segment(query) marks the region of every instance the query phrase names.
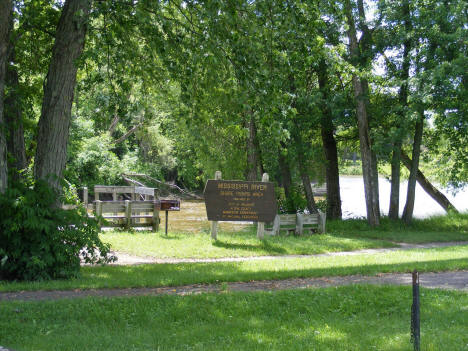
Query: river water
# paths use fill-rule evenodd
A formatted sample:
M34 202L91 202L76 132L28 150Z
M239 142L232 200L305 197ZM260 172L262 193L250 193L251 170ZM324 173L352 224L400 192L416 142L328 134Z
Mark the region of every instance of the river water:
M362 217L366 217L366 209L364 195L364 186L362 177L344 176L340 178L340 183L343 218ZM439 204L434 200L417 184L416 189L415 205L414 210L414 217L419 218L423 218L435 215L445 214L445 212ZM459 211L468 211L468 186L464 190L459 192L454 196L449 192L439 187L438 189L446 196ZM382 177L379 177L379 195L381 212L386 215L388 214L390 194L390 181ZM400 215L403 211L406 199L407 182L402 182L400 186Z

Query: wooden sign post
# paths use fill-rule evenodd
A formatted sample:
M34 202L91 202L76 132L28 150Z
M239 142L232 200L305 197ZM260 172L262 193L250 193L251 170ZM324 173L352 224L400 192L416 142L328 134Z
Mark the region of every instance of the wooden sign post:
M217 233L218 221L212 221L211 228L211 235L212 239L217 240ZM220 180L222 179L222 175L221 171L216 171L215 174L215 180Z
M265 222L258 222L257 225L257 238L261 240L265 239L264 238L264 230ZM262 182L267 182L269 181L269 177L267 173L264 173L262 177ZM276 205L275 208L276 210Z

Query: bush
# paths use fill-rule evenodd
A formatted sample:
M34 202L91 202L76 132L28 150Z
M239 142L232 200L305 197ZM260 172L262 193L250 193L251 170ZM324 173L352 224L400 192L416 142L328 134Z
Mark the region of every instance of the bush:
M303 212L307 207L307 202L304 193L302 185L295 185L291 187L289 197L286 197L284 193L284 189L278 190L277 189L276 194L278 201L278 212L282 214L287 213L292 213Z
M75 277L79 274L81 260L87 263L106 263L116 259L109 254L110 246L102 243L98 235L98 228L95 221L87 217L83 208L75 210L64 210L54 206L58 201L57 195L43 181L35 184L17 184L12 188L7 189L5 193L0 195L0 280L40 280Z

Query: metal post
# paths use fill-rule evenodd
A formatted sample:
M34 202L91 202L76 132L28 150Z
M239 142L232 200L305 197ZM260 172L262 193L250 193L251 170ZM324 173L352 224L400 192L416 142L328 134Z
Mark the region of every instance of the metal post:
M167 237L168 233L168 212L166 209L165 214L165 234Z
M414 345L414 351L420 351L420 309L419 286L419 273L415 270L412 274L412 282L413 302L411 312L411 341Z

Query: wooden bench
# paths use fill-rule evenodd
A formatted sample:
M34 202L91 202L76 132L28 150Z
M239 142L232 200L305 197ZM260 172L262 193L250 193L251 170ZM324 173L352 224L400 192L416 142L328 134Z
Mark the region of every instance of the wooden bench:
M298 235L302 235L306 230L311 232L316 231L319 233L325 233L326 215L319 210L319 213L313 214L281 214L276 216L273 222L267 223L265 225L265 233L269 235L279 235L281 231L287 231L288 234L292 232Z

